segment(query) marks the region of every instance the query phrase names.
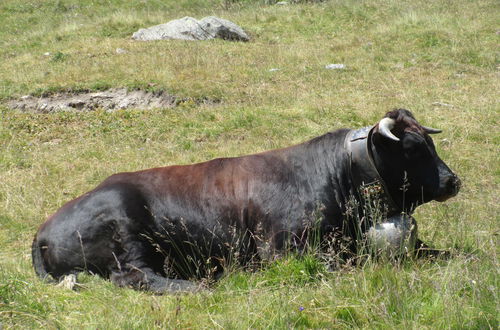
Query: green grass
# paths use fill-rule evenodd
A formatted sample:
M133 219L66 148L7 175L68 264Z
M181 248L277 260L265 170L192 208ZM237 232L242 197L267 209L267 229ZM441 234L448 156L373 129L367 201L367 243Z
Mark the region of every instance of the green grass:
M304 1L288 6L273 6L271 1L135 1L5 0L0 3L0 197L0 323L5 328L150 328L154 327L181 328L497 328L500 309L498 294L498 249L500 189L498 78L498 3L494 1ZM317 258L288 256L257 272L232 271L208 291L194 295L158 296L115 287L109 282L89 275L79 276L83 287L74 293L37 280L31 265L30 244L37 227L65 202L89 190L112 173L166 165L193 163L217 157L240 155L290 145L341 127L361 127L378 121L386 111L396 107L408 107L423 124L445 130L434 138L439 154L461 177L464 184L459 196L445 203L431 203L419 208L416 213L421 238L435 247L452 249L456 256L447 262L409 261L397 265L370 262L363 266L328 273ZM65 90L100 90L110 87L144 88L169 91L182 97L219 99L220 105L199 105L189 102L168 110L41 114L19 113L6 108L5 101L28 94L39 95ZM253 38L249 43L168 41L147 43L131 41L130 36L137 29L188 15L198 18L215 14L240 24ZM325 64L345 63L346 70L325 70ZM116 47L128 50L127 54L116 54ZM438 106L434 102L449 103L454 107Z

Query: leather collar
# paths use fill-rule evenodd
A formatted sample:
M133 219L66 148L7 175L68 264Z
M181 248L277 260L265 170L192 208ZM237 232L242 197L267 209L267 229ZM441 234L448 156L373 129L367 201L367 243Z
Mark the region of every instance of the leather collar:
M366 127L356 130L351 130L346 137L345 144L349 157L349 170L352 181L355 187L353 190L364 204L369 203L377 203L383 207L388 217L401 213L402 209L394 201L390 195L385 182L380 175L375 165L372 153L371 145L372 141L372 135L376 125Z

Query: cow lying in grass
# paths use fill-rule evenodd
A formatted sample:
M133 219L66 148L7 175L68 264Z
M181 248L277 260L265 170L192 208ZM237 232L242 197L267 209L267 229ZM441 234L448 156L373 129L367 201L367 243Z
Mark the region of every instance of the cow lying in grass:
M295 146L234 158L222 158L191 165L165 167L112 175L91 191L67 203L40 226L32 247L34 268L39 276L59 279L66 275L87 271L109 278L116 284L160 293L193 290L198 286L188 279L197 276L204 276L203 271L209 269L220 274L227 259L233 257L241 264L264 259L285 249L304 249L313 229L320 239L341 235L355 242L370 232L384 236L384 226L380 227L375 217L366 213L367 209L375 210L380 219L407 219L417 206L432 200L443 201L457 194L460 187L460 180L437 155L430 134L440 131L420 125L408 110L400 109L389 112L373 126L356 130L340 129ZM392 231L397 242L416 234L412 226L409 230ZM393 221L389 224L393 229L402 226ZM422 248L422 243L416 240L412 247Z

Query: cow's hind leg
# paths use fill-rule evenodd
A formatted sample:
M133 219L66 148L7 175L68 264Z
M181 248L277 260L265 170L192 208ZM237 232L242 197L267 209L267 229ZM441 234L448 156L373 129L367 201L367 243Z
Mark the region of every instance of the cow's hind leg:
M110 278L112 282L121 287L129 287L140 290L144 290L159 294L168 293L191 292L195 292L200 290L201 286L195 283L186 280L170 279L157 274L148 268L142 268L132 267L127 270L118 271L111 274Z

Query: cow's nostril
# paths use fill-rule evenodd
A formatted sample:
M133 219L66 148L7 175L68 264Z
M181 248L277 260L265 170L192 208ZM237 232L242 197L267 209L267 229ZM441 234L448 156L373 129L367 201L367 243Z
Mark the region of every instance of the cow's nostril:
M450 177L447 183L447 187L449 192L454 195L456 195L460 189L461 185L461 180L456 175L452 175L454 176Z
M462 183L460 179L459 180L458 176L455 176L455 181L456 191L458 192L460 190Z

